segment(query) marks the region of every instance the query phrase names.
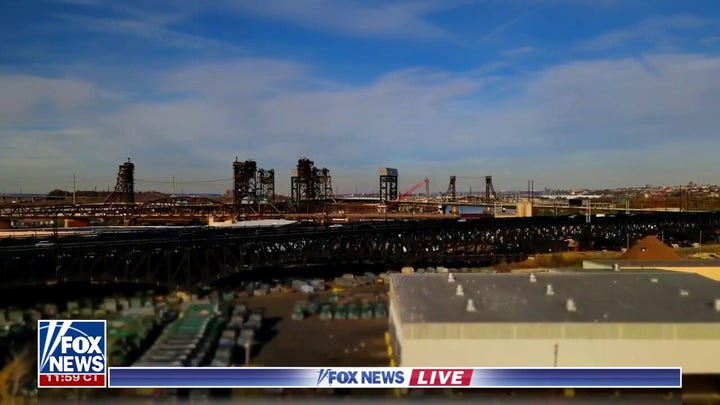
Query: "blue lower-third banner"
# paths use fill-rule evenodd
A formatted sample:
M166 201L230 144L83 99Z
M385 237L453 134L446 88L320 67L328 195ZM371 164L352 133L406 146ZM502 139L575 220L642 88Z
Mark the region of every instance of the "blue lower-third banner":
M421 368L397 367L375 368L360 367L322 368L297 367L293 368L258 367L212 367L154 368L110 367L108 377L108 387L113 388L332 388L336 387L359 388L408 388L431 387L498 388L682 388L682 368L483 368Z

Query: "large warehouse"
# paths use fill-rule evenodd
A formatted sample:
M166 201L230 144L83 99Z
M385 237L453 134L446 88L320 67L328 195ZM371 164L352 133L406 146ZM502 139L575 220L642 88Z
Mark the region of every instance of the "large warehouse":
M720 374L720 283L695 274L644 270L640 272L506 274L395 274L391 276L390 305L390 334L395 362L400 366L536 367L607 366L682 366L684 374Z

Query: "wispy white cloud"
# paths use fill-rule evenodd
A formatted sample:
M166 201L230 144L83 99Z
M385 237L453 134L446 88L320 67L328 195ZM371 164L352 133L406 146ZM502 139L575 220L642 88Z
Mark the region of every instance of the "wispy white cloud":
M202 64L187 67L176 70L165 76L160 84L164 89L191 92L203 95L228 100L232 99L246 101L250 101L256 97L266 96L291 89L295 85L299 86L311 77L308 66L295 62L267 59L248 58L240 60ZM234 78L228 81L217 78Z
M649 19L644 21L631 28L617 30L605 33L588 40L583 41L578 44L578 49L588 51L600 51L609 49L624 45L632 41L651 41L657 43L672 38L672 31L685 31L692 30L708 26L715 23L704 18L688 15L676 15Z
M229 16L251 15L313 30L358 37L417 39L450 38L450 34L430 21L430 16L437 12L453 9L471 2L473 0L403 0L390 2L374 0L367 1L355 0L311 0L300 2L280 0L222 0L210 3L160 0L152 3L131 1L123 2L114 2L106 0L54 0L59 2L96 11L92 14L68 11L54 16L59 24L54 24L49 30L59 30L109 34L140 38L157 45L184 49L192 51L213 50L238 54L246 49L235 44L186 32L175 28L177 24L207 12L219 12Z
M46 0L51 2L78 7L78 10L85 11L91 11L122 19L128 19L163 25L179 22L190 17L197 12L205 8L202 4L196 2L171 0L156 0L152 2L133 0L128 0L121 2L109 0Z
M533 13L534 9L526 8L518 14L509 20L493 28L488 32L481 37L480 40L482 42L490 41L495 39L503 33L509 29L516 25L529 16Z
M221 12L227 15L249 15L270 19L311 29L359 37L425 38L434 38L448 35L445 31L428 20L432 14L475 2L477 0L398 0L394 1L374 0L308 0L301 2L281 0L220 0L212 2L198 2L187 0L158 0L150 3L131 0L123 2L115 2L107 0L52 0L56 2L75 5L97 10L113 10L113 17L119 17L124 26L115 29L130 34L135 28L139 28L139 34L147 34L156 35L155 30L187 19L205 12ZM96 27L106 21L98 19L90 24Z
M639 3L643 0L480 0L477 2L488 3L494 3L507 4L515 6L569 6L590 7L594 8L601 7L609 7L621 5L627 5L630 3Z
M457 7L468 2L464 0L428 0L391 2L371 0L346 0L342 1L328 0L308 0L299 2L280 0L245 0L241 1L227 1L220 4L234 10L299 25L307 28L363 37L431 38L442 37L448 33L432 23L426 18L432 13Z
M138 20L119 18L91 17L71 14L56 14L54 17L63 22L63 27L75 31L112 34L135 37L139 37L145 40L155 41L159 45L171 47L184 48L193 50L214 49L239 52L244 50L240 47L224 42L176 31L165 27L164 25L175 18L158 18L162 21L154 21L150 19Z
M510 58L515 58L525 56L537 52L537 48L530 46L521 47L505 50L500 53L505 57Z
M98 6L106 3L102 0L48 0L48 2L66 5L83 6Z
M181 173L199 178L226 178L233 156L257 159L262 167L277 169L279 190L287 188L288 171L303 154L332 169L338 184L354 184L363 189L374 190L377 165L399 166L406 182L431 174L441 179L451 174L499 174L498 183L523 185L521 179L546 173L548 186L583 183L601 185L620 178L637 183L661 183L667 175L667 160L675 153L692 153L693 159L682 158L681 176L697 175L696 182L711 181L714 175L705 160L720 146L715 107L720 101L720 57L682 54L647 54L643 64L634 59L579 61L548 67L524 77L502 78L520 91L498 102L487 86L496 78L472 72L464 74L413 68L389 73L361 85L319 79L312 66L290 61L266 59L241 59L222 64L202 64L153 74L158 93L184 95L151 102L122 98L102 99L101 85L68 79L0 76L0 82L16 86L0 93L0 110L16 112L13 128L0 128L3 147L26 151L21 155L40 155L53 157L24 166L21 178L7 178L3 171L13 172L18 161L1 159L0 182L36 184L40 191L54 187L42 174L70 170L84 176L106 174L112 184L117 163L132 155L143 178L164 178ZM62 110L32 109L49 99ZM54 129L36 129L58 120L62 115L65 125ZM127 81L124 89L132 93L139 84ZM678 148L678 144L702 145L702 149ZM93 107L100 101L109 105L100 111ZM632 178L623 172L634 166Z
M20 124L27 124L42 116L54 120L60 114L89 105L96 98L98 89L94 84L82 80L69 78L51 79L19 74L0 75L0 125L9 126Z

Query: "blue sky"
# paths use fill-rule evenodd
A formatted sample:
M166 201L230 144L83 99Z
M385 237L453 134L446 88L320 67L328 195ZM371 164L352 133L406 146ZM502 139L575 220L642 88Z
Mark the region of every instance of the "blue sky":
M136 164L137 188L170 191L168 183L174 175L178 189L195 192L223 192L231 183L198 181L230 179L233 159L256 159L260 167L276 169L278 190L289 193L289 172L304 155L332 171L336 192L375 191L379 165L399 168L403 189L428 176L435 191L446 190L448 176L494 176L496 189L523 189L532 178L537 188L624 186L652 184L718 183L717 152L720 146L720 8L715 1L563 0L428 0L406 1L297 0L179 1L32 0L3 2L0 15L0 185L5 192L42 192L71 186L74 173L80 189L113 187L118 165L129 156ZM483 187L466 181L459 189Z

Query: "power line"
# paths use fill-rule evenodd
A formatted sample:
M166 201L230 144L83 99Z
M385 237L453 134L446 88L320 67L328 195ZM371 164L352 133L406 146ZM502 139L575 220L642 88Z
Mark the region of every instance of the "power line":
M165 181L157 180L149 180L135 179L135 183L142 184L170 184L168 185L175 184L193 184L210 183L227 182L232 181L232 178L226 178L224 179L203 180L189 181L175 181L169 180Z

